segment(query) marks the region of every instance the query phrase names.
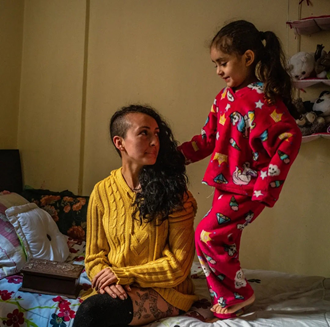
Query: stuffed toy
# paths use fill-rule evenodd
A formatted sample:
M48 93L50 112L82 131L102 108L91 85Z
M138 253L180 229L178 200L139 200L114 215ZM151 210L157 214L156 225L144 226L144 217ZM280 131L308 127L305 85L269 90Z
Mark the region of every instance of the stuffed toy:
M313 109L316 102L314 103L310 101L304 101L300 98L292 100L300 114L300 118L296 120L296 122L301 131L303 136L305 136L317 133L322 133L329 132L330 124L330 115L329 118L329 122L327 117L324 117L320 115L315 111Z
M315 112L311 111L306 113L299 118L301 119L297 119L296 122L299 128L302 133L302 136L305 136L317 133L321 133L326 132L327 128L326 123L324 117L318 116Z
M323 50L324 48L323 44L318 44L314 55L315 63L315 68L314 66L315 73L317 78L328 79L330 78L330 52L327 53L327 52Z
M324 51L324 47L322 44L318 44L315 52L314 53L302 51L297 53L291 57L288 61L288 72L294 81L310 78L317 78L326 79L324 78L330 79L330 50L328 53Z
M302 51L297 53L288 59L288 72L294 81L305 79L311 76L314 72L315 62L314 53L311 53Z
M304 115L308 112L312 111L314 103L310 101L303 101L302 98L296 98L298 99L293 99L292 101L298 112L300 116Z
M330 124L330 91L325 91L321 92L317 100L314 102L312 110L318 114L319 116L324 117Z

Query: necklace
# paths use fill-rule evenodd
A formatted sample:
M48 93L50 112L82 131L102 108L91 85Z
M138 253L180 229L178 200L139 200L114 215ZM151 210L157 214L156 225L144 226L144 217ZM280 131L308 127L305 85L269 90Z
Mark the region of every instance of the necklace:
M132 191L136 193L137 192L141 191L142 188L140 184L139 183L138 187L135 188L130 186L125 177L123 173L122 174L123 178L127 185Z

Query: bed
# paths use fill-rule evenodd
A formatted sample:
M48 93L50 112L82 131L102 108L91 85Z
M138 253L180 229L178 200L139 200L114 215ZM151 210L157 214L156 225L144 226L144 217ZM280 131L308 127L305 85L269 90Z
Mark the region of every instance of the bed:
M6 179L0 177L0 192L6 190L0 194L0 324L4 326L22 327L26 326L41 327L68 327L72 326L76 312L81 302L81 295L91 286L84 270L79 278L80 292L77 298L70 298L57 294L50 295L20 291L23 277L20 271L29 258L40 255L41 249L53 247L53 251L48 251L45 256L84 266L86 210L89 198L76 195L69 191L53 192L46 190L23 190L21 183L20 169L19 152L15 150L0 150L0 170L11 169L11 174L5 173ZM273 271L251 270L244 270L246 276L255 291L256 300L239 318L209 322L213 317L210 311L211 302L203 272L198 262L194 262L190 272L195 286L195 291L199 298L187 313L178 317L162 319L146 326L149 327L178 327L211 326L218 327L251 326L262 327L266 326L283 327L289 326L330 327L330 279L322 276L302 276ZM37 215L39 220L35 226L31 222L23 231L18 228L16 222L21 219L33 221ZM51 238L58 240L52 245L47 237L42 236L47 233L54 233ZM45 230L37 233L34 231L46 220ZM8 160L16 160L16 169L11 165L3 165ZM10 180L14 180L16 186L12 189ZM39 239L31 240L37 235ZM20 208L25 208L24 213Z
M213 316L209 310L211 304L202 270L196 261L192 267L191 272L199 299L187 313L179 317L162 319L146 326L151 327L171 327L236 326L254 326L262 327L266 326L297 327L330 327L330 279L318 276L298 276L278 272L251 270L245 270L246 277L250 280L256 294L256 302L241 316L237 318L210 323L204 322ZM19 291L22 281L22 277L19 273L0 280L0 319L3 325L18 327L22 326L55 327L67 327L72 326L75 314L81 302L80 297L76 299L70 299L63 296L58 296L24 292ZM70 246L73 250L70 256L70 261L79 264L83 264L84 242L77 242L68 238ZM80 275L80 284L82 288L80 295L91 286L85 272Z

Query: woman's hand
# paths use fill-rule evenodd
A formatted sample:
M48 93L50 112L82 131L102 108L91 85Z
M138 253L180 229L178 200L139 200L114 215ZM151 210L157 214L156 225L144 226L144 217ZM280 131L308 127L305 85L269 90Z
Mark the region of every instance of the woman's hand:
M118 284L114 284L110 286L106 286L105 288L100 289L99 293L101 294L108 293L111 297L115 298L119 297L122 301L123 300L127 299L127 292L132 290L131 289L129 285L127 285L123 286Z
M96 275L95 276L92 281L92 287L96 289L98 292L101 288L102 289L109 285L114 284L118 281L118 280L115 274L108 268L106 268L102 270Z
M118 280L116 276L110 269L106 268L102 270L93 278L92 283L92 287L96 289L96 291L100 293L101 294L107 293L114 298L118 297L123 300L127 298L127 294L126 291L130 291L130 289L129 285L125 285L124 287L118 284L115 284L119 281Z

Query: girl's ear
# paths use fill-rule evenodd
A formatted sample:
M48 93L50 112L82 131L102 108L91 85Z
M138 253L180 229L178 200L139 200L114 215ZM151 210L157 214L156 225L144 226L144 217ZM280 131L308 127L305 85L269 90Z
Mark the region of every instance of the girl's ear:
M114 136L113 138L113 142L115 146L119 151L123 151L124 149L123 142L123 138L119 136Z
M244 54L246 66L248 66L252 65L255 59L255 53L251 50L247 50Z

